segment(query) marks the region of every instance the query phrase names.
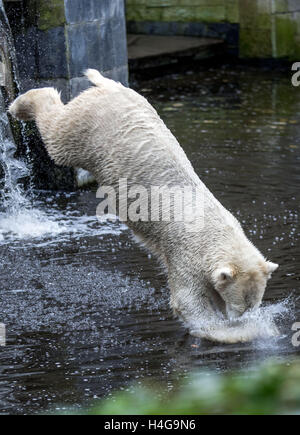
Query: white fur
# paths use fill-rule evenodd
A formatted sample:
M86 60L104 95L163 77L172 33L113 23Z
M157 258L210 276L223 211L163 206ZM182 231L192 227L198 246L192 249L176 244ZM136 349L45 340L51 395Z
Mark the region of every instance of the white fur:
M94 175L99 184L117 187L120 178L127 178L129 187L138 184L150 190L150 186L172 185L191 186L203 192L204 210L204 228L200 224L200 217L194 221L195 232L188 233L181 222L126 222L136 235L152 252L156 254L167 269L173 309L197 335L225 342L221 333L207 333L199 327L203 320L215 317L217 309L229 317L239 316L247 310L257 308L261 302L269 276L278 266L267 262L263 256L246 237L239 223L231 213L225 209L200 180L179 144L147 100L132 90L102 76L98 71L89 70L85 73L95 86L84 92L66 105L62 104L56 91L48 88L30 91L16 100L10 107L10 113L22 119L35 119L49 154L58 164L84 168ZM233 341L244 341L249 338L249 333L234 334Z

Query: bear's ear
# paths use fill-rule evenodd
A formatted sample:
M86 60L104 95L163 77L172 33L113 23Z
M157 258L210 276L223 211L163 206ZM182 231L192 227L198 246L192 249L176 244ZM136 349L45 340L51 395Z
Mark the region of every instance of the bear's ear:
M224 267L219 268L214 272L213 277L214 281L216 285L221 286L225 285L230 282L231 282L234 277L234 271L232 267L228 266L224 266Z
M270 274L277 270L279 266L279 265L275 263L267 261L266 264L267 269L267 273Z

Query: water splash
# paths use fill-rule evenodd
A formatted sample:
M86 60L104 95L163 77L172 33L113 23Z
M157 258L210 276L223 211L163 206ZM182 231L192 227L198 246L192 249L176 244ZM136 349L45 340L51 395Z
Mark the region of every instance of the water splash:
M26 194L21 184L22 179L29 176L29 170L24 161L15 158L16 147L13 141L8 119L5 112L4 102L1 94L0 99L0 108L2 113L0 115L0 162L3 175L0 202L0 242L5 241L6 235L14 233L24 237L31 235L35 236L58 231L60 227L58 223L48 219L41 211L33 209L31 200Z
M68 211L63 212L48 206L43 206L30 191L25 192L22 183L23 178L30 177L30 168L21 160L15 158L16 147L13 141L8 119L5 112L2 95L0 95L0 166L2 169L2 176L0 198L0 243L10 243L21 239L38 241L36 239L55 238L59 241L58 236L63 234L82 235L98 235L108 233L116 234L124 228L118 224L114 225L107 223L99 224L95 216L79 216L76 213Z
M275 344L268 339L278 340L283 337L279 329L284 319L289 316L293 309L293 302L290 296L282 301L275 303L262 305L259 309L245 313L242 317L234 321L221 319L220 317L216 317L208 319L204 319L191 326L191 334L197 337L204 338L214 342L230 343L247 342L256 340L262 342L267 342L271 345Z
M17 206L27 203L26 198L19 183L19 180L29 175L29 171L24 162L15 158L14 155L16 151L16 147L12 139L8 120L4 111L0 115L0 160L4 177L1 193L1 202L2 208L6 209L12 212L14 212ZM1 108L1 96L0 98L0 110Z
M81 215L83 216L77 216L69 212L63 212L50 208L47 210L42 210L37 208L26 209L26 207L22 208L13 215L6 213L0 213L0 241L2 244L22 240L28 244L34 243L35 247L53 243L58 243L71 236L77 238L88 236L97 236L107 234L119 235L126 227L118 222L114 223L101 223L100 225L95 216Z

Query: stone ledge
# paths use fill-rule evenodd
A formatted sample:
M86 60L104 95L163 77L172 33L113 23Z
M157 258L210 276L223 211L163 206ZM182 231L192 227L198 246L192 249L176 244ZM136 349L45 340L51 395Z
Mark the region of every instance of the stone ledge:
M205 50L213 46L223 44L224 40L216 39L201 38L182 36L171 36L145 35L127 34L128 48L128 59L130 60L141 59L151 57L160 56L166 54L178 54L193 50L196 52L198 51Z

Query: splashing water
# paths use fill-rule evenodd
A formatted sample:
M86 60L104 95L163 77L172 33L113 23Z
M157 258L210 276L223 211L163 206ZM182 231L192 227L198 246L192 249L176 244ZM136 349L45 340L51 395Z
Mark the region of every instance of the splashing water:
M22 160L18 160L14 156L16 148L12 138L9 122L4 109L4 105L2 95L0 95L0 125L0 167L2 168L3 176L0 197L0 243L7 243L15 240L26 239L39 239L54 237L63 234L72 234L83 235L87 234L96 235L107 233L117 234L124 226L104 224L98 225L95 216L79 216L74 213L68 211L64 213L49 207L44 211L40 209L40 204L35 200L33 195L24 191L21 182L24 178L30 176L30 170Z
M250 311L246 313L240 318L236 320L224 320L217 316L212 319L205 319L191 326L191 334L197 337L204 338L216 342L228 343L247 342L255 340L265 341L271 338L277 339L281 338L279 330L276 324L280 325L282 320L291 313L293 302L290 296L284 300L275 304L265 305L254 311ZM275 343L267 341L271 346Z
M9 127L8 120L4 112L0 116L0 159L4 174L3 187L1 193L2 199L1 197L2 208L9 210L13 214L18 207L24 205L27 201L18 182L22 178L28 176L28 169L23 161L21 161L14 158L14 155L16 148L9 135Z
M60 230L58 223L47 219L44 214L37 210L33 209L32 202L23 190L21 180L30 176L30 170L24 161L15 158L16 147L14 141L6 111L4 96L0 90L0 183L1 187L0 194L0 242L5 241L7 235L16 234L21 237L40 235ZM4 62L11 71L16 89L20 90L16 57L13 41L8 20L7 19L2 1L0 0L1 24L5 37L5 43L8 49L3 51L8 56L4 57ZM11 89L8 94L12 93ZM6 87L6 80L4 84Z
M32 209L32 203L25 193L20 183L21 179L29 176L29 170L24 161L18 160L14 157L16 149L14 142L13 142L8 119L4 110L3 100L1 95L0 107L2 107L2 112L0 116L0 161L3 173L2 187L1 191L0 226L0 241L4 241L7 234L15 233L20 237L24 237L40 235L52 232L60 231L59 224L46 218L45 214L37 210Z
M55 236L64 232L77 232L86 228L89 224L82 219L78 222L70 217L60 216L50 210L45 212L38 208L32 194L25 192L22 186L22 181L26 178L30 177L30 169L24 161L15 158L16 147L14 141L6 111L4 97L0 89L0 203L0 243L5 243L14 240L19 239L42 238L48 236ZM19 92L20 87L16 56L13 40L8 22L2 1L0 0L1 24L7 46L7 56L6 61L14 80L14 84Z

